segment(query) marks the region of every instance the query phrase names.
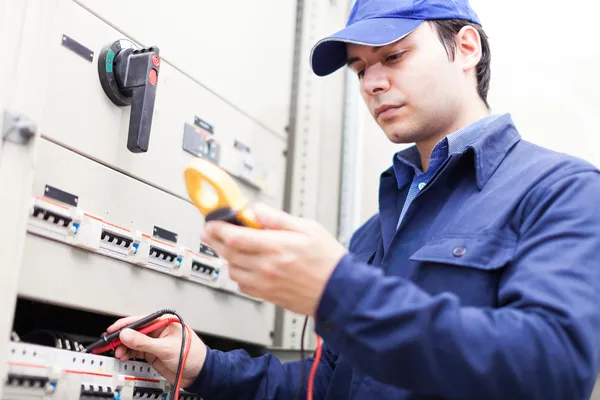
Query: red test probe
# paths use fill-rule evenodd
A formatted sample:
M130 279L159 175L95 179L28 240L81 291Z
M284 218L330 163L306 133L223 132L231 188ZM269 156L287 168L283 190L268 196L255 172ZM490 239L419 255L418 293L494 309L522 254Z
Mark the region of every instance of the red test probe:
M160 319L150 324L145 326L137 331L141 333L146 335L159 329L173 322L179 322L179 319L175 317L166 318ZM111 350L115 350L118 346L122 344L121 340L117 338L100 347L95 348L91 350L91 353L96 354L101 354ZM121 330L129 328L127 326L117 331L120 335Z
M192 333L189 327L184 323L182 318L174 311L166 309L161 310L149 315L110 334L103 334L99 340L86 347L83 351L88 353L99 354L115 349L122 343L119 337L121 332L125 329L132 329L144 334L148 334L166 326L171 323L176 322L181 324L182 328L182 343L176 375L169 398L171 400L178 400L181 387L181 380L185 363L191 346ZM168 318L159 318L165 314L171 314L177 316Z

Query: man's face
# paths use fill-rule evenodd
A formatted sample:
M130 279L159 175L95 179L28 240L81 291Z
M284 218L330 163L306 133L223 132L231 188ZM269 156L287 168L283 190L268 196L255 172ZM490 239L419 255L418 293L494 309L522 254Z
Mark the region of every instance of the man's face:
M465 92L465 76L458 49L455 62L451 62L433 26L425 22L409 35L393 44L377 48L352 44L347 45L349 67L358 75L360 82L361 94L369 110L390 141L394 143L404 143L421 142L443 134L448 134L464 101L461 97Z

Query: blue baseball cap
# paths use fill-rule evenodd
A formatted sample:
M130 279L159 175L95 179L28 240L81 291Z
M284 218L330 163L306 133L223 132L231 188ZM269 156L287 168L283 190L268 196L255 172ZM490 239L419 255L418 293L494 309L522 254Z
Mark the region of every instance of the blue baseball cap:
M346 50L346 44L351 43L372 46L384 46L395 42L405 37L418 27L423 21L441 19L464 19L476 24L481 25L478 17L469 4L468 0L356 0L352 8L345 28L317 42L311 52L311 66L315 74L319 76L325 76L332 73L345 65L347 61Z

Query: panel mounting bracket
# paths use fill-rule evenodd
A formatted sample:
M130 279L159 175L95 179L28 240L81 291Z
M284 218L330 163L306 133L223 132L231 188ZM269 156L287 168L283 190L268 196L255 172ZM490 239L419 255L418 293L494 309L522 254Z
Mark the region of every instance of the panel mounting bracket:
M10 141L19 144L26 144L31 138L35 136L37 129L36 124L27 116L20 112L6 109L4 112L2 128L2 141Z

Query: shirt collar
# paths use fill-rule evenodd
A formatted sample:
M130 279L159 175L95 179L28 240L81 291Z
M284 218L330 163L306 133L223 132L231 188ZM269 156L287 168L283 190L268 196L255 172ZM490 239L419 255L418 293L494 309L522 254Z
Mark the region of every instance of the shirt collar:
M483 188L510 148L520 140L520 136L513 122L510 114L492 115L483 118L447 136L438 143L432 153L432 157L437 152L446 152L444 156L461 155L469 151L473 151L475 155L475 166L477 183L479 190ZM420 158L416 145L394 154L393 165L381 175L383 176L395 175L398 185L400 189L411 181L415 174L420 174Z

